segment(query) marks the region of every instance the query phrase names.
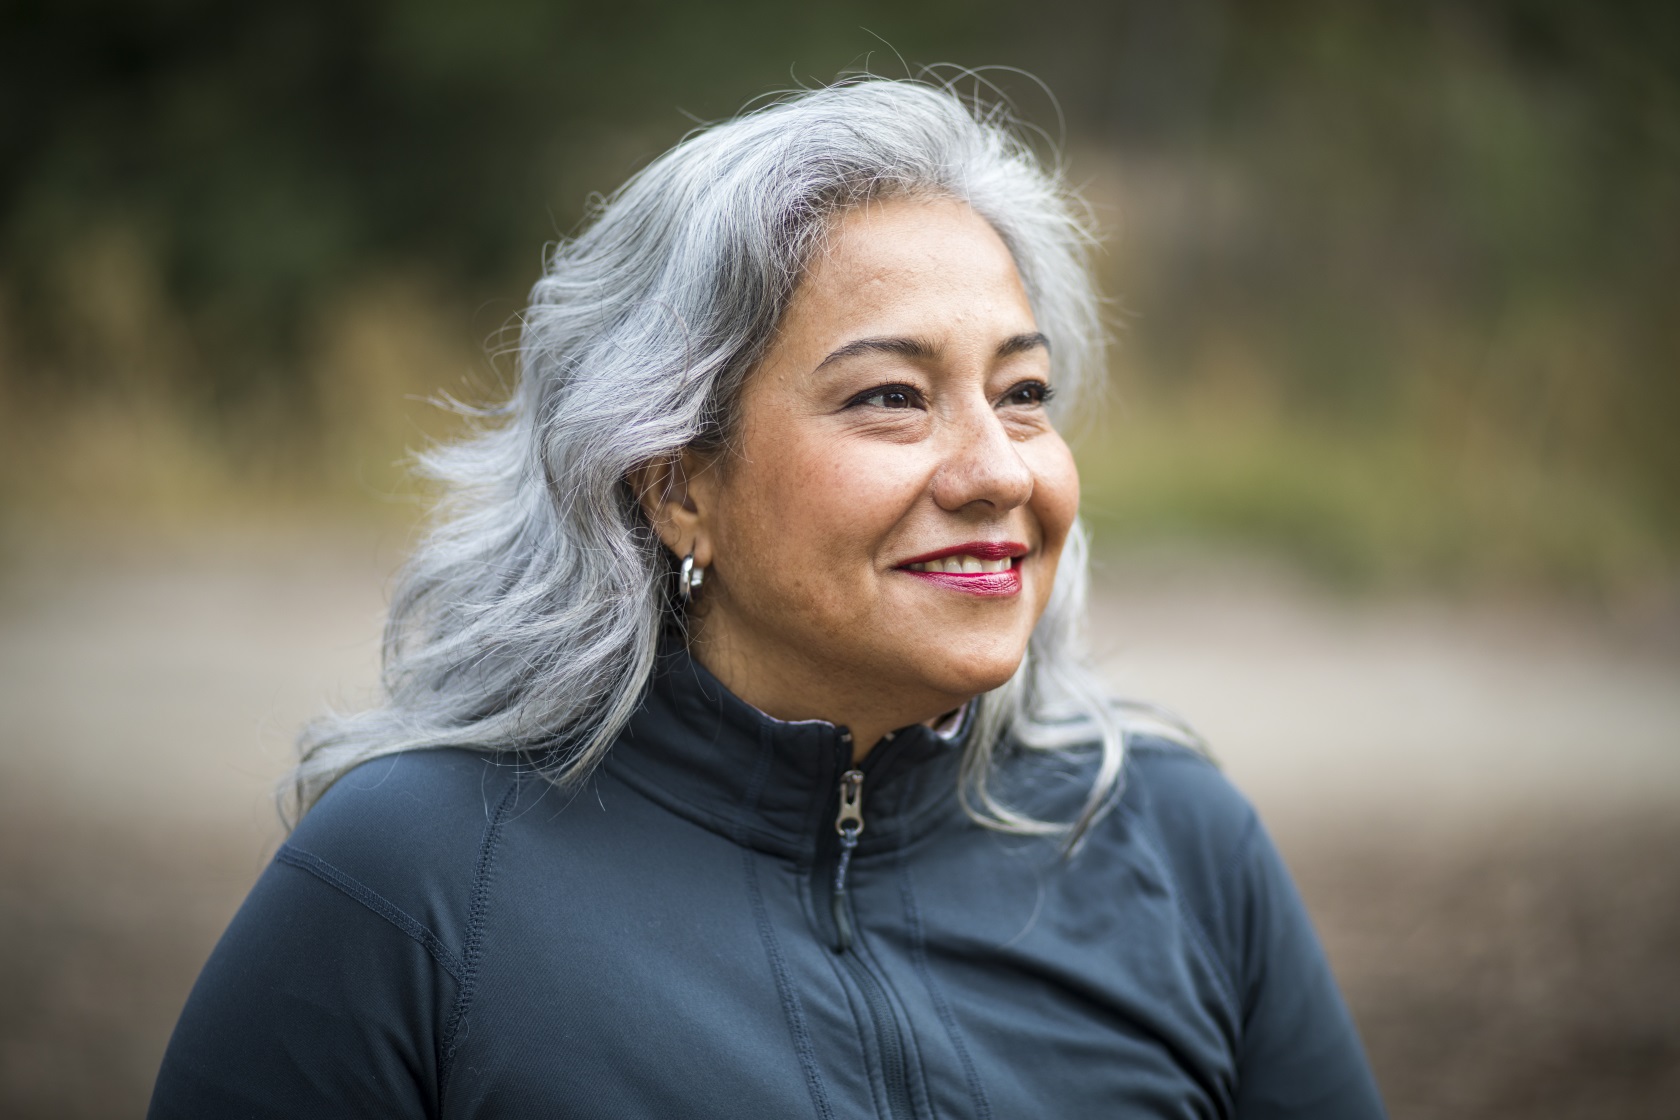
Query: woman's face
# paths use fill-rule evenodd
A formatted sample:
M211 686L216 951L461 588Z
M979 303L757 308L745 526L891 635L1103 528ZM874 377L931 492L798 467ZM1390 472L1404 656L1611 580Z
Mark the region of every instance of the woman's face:
M688 458L680 517L659 519L666 543L707 569L693 619L697 654L734 692L780 718L843 719L888 728L931 718L1005 682L1015 671L1051 591L1060 555L1078 506L1078 478L1070 452L1046 414L1050 360L1010 254L996 232L967 205L956 201L898 200L872 204L842 217L796 290L774 342L745 384L732 449L709 462Z

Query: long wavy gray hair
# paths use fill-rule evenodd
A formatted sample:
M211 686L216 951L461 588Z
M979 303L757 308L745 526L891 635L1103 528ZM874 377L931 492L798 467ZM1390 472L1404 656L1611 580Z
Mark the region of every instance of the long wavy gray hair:
M866 79L788 96L688 136L601 203L584 233L555 247L521 322L518 385L465 439L423 453L419 470L445 488L431 528L400 575L384 636L383 703L359 714L329 714L306 728L289 789L299 816L338 778L362 762L398 751L451 746L494 752L542 750L560 761L545 773L558 784L578 783L602 759L637 707L652 673L661 633L674 622L670 559L651 530L626 479L638 468L693 446L727 447L740 390L771 338L807 262L838 215L869 200L906 196L959 198L991 223L1011 251L1041 331L1051 340L1057 419L1072 414L1102 375L1103 333L1086 259L1093 240L1088 220L1056 168L1046 168L1002 110L973 107L949 88L918 81ZM1077 524L1060 562L1053 593L1014 678L975 701L959 789L970 815L992 827L1018 832L1065 831L1074 842L1112 799L1122 770L1122 720L1085 664L1079 636L1087 585L1086 539ZM1029 750L1101 745L1094 781L1079 819L1059 824L1032 819L1002 803L989 782L999 744L1011 740Z

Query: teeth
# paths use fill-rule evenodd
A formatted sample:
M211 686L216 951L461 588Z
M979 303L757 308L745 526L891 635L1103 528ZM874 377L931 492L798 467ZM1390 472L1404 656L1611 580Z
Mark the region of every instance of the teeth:
M1010 570L1013 564L1011 559L984 560L970 555L960 555L909 565L911 571L963 574L995 573Z

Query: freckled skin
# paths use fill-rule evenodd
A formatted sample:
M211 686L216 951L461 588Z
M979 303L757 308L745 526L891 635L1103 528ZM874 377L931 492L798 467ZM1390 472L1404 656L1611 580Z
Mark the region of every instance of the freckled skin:
M745 384L734 450L712 462L686 454L680 464L651 467L638 481L647 510L667 546L680 557L692 548L706 578L691 620L695 655L737 695L779 719L828 719L851 727L860 757L889 729L936 718L1012 676L1049 597L1058 560L1078 507L1078 479L1071 455L1032 388L1049 382L1049 356L1042 344L1000 357L1002 343L1038 331L1009 251L989 225L960 201L896 200L872 204L842 217L795 292L773 344ZM1013 598L980 598L896 570L912 557L975 540L1021 542L1032 550L1017 561L1023 589ZM928 344L923 355L866 351L824 362L836 349L857 339L917 339Z

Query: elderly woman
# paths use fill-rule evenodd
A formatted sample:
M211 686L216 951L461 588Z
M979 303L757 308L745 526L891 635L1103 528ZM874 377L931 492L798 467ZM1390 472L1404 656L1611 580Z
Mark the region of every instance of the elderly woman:
M926 84L871 80L797 95L686 139L608 199L586 233L556 248L524 318L519 388L474 436L425 460L450 489L436 527L408 564L391 611L383 706L313 728L295 779L303 816L206 964L165 1057L151 1109L154 1117L1122 1117L1367 1118L1382 1111L1355 1033L1287 873L1252 810L1201 754L1131 724L1082 666L1076 644L1086 578L1075 465L1056 427L1100 372L1100 328L1083 258L1088 236L1061 185L999 121Z

